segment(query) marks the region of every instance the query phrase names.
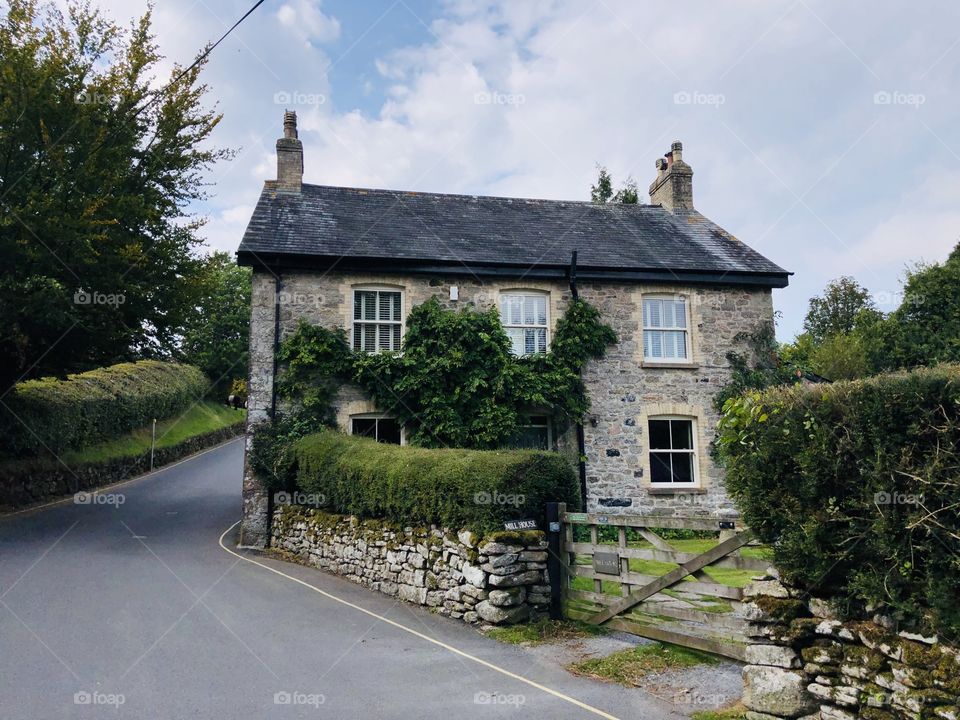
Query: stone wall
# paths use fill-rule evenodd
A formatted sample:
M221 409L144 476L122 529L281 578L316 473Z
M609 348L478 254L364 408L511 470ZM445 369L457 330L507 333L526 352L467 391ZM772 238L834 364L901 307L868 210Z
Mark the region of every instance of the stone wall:
M825 720L885 720L904 719L923 720L957 720L960 715L960 652L937 638L897 629L890 618L876 614L871 620L840 621L826 600L805 598L772 579L749 585L746 591L749 600L741 609L750 621L752 644L747 646L743 701L749 720L773 720L777 718L821 718Z
M436 528L402 528L377 520L361 521L354 517L331 514L303 506L277 503L273 513L271 547L304 563L345 577L364 586L409 602L433 608L439 613L471 623L512 624L547 614L550 600L550 588L546 578L547 544L542 532L496 533L482 540L468 530L453 531Z
M773 318L771 290L734 287L696 287L679 285L583 282L580 286L580 297L599 308L603 319L615 329L620 340L602 359L588 363L583 376L592 401L591 413L584 423L589 511L609 513L726 514L734 510L723 489L721 472L708 454L717 419L712 407L713 396L729 379L730 369L727 352L750 352L745 336ZM402 289L405 313L434 295L448 308L471 303L482 310L497 305L499 292L516 289L548 292L550 323L552 327L570 304L571 295L566 283L535 280L513 281L419 275L366 275L333 271L325 273L295 272L275 276L261 271L254 273L248 410L251 429L268 416L272 398L275 302L279 304L279 325L281 338L294 332L300 319L327 327L350 327L352 312L351 291L358 286ZM679 489L651 487L645 428L648 416L658 414L680 415L696 419L699 487ZM642 296L649 293L685 295L690 309L691 355L688 363L668 367L644 365L642 345ZM249 471L245 474L243 544L263 546L266 542L267 512L266 493ZM335 403L339 423L346 430L350 415L376 411L375 405L356 387L344 386ZM556 447L576 462L576 441L572 426L555 428ZM459 301L449 300L450 285L459 288Z

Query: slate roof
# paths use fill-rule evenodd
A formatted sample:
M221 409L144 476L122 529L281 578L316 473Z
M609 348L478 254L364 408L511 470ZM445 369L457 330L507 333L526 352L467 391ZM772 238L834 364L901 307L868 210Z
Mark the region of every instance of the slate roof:
M410 192L307 185L299 192L278 189L275 182L267 182L238 249L238 260L243 265L380 270L389 272L434 271L538 277L564 277L570 265L572 250L578 251L577 276L582 279L667 280L784 287L789 273L744 244L696 211L671 212L654 205L599 205L595 203Z

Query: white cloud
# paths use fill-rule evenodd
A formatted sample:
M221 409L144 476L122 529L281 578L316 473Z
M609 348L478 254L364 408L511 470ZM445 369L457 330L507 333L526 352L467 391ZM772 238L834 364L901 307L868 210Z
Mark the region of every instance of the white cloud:
M789 289L776 293L776 304L785 311L784 337L798 329L808 299L835 275L852 274L874 290L896 288L903 263L917 258L942 259L956 240L960 226L957 198L960 140L954 82L960 63L960 46L953 47L960 6L940 0L915 8L887 0L872 4L870 12L822 0L759 4L750 0L653 5L622 0L530 0L526 2L447 0L437 17L421 18L431 34L399 45L367 40L364 27L349 25L349 37L361 39L333 69L321 45L335 41L355 16L330 17L316 1L288 0L276 13L254 17L213 54L207 79L225 114L216 141L243 150L238 158L213 174L217 183L207 235L219 247L236 247L241 235L240 208L252 206L263 180L274 176L273 142L280 132L281 107L274 102L277 92L323 95L327 102L298 106L307 182L571 199L585 199L598 162L606 164L618 181L632 174L643 191L653 176L653 163L675 138L685 141L685 158L695 167L694 194L698 209L795 274ZM159 40L165 52L181 61L229 25L209 10L178 0L157 9ZM921 107L875 105L874 94L882 90L925 94ZM338 106L337 84L367 87L363 108ZM722 104L676 103L677 92L722 96ZM380 74L383 97L375 102L376 85L345 74L359 68ZM412 11L397 5L380 22L404 24Z
M867 230L856 244L838 258L837 265L851 265L858 261L865 261L876 268L892 268L898 271L917 262L931 262L943 260L960 241L960 171L936 173L905 193L899 203Z
M312 43L319 44L329 43L337 39L340 34L340 24L338 20L323 13L320 8L320 3L312 0L293 0L282 5L277 12L277 17L283 27L290 31L304 43L308 45Z

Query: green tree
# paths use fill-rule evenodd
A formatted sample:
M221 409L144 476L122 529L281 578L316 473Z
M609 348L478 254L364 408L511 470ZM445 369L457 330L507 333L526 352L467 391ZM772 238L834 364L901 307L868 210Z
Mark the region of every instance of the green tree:
M612 179L605 166L598 166L598 178L597 183L591 186L591 201L600 204L608 203L635 204L639 203L639 195L636 182L629 176L619 190L614 191Z
M193 253L201 220L185 216L185 205L204 196L202 172L227 153L210 147L209 138L221 116L200 106L207 88L198 82L203 62L185 72L175 66L172 72L177 81L161 90L153 89L153 71L161 57L152 37L150 10L126 31L86 4L70 2L65 13L32 0L11 0L0 24L0 227L0 383L3 388L22 376L59 375L136 357L171 355L184 322L196 306L195 279L203 264Z
M864 347L864 340L860 332L856 332L842 333L829 336L812 350L809 368L817 374L830 380L847 380L860 378L871 374L871 365Z
M868 334L869 350L873 363L877 369L912 367L960 361L960 243L945 262L921 266L908 273L900 306L884 320L871 329Z
M251 274L249 268L239 267L229 254L221 251L212 254L205 261L202 274L198 280L200 295L194 311L186 320L180 354L183 360L202 369L214 383L214 393L225 398L234 381L247 377L251 291Z
M828 337L838 334L852 332L859 322L863 322L880 315L875 306L868 290L851 277L845 276L830 282L826 287L822 296L816 296L810 299L808 311L804 321L804 331L810 334L815 344L820 344Z

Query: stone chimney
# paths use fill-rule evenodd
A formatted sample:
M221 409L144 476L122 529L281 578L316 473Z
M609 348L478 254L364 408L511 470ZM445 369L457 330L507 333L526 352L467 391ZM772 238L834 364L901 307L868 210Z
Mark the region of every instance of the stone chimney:
M663 158L656 160L657 177L650 186L649 191L651 204L659 204L669 211L693 209L692 188L692 180L693 170L682 158L682 144L678 140L671 144L671 149Z
M300 192L303 173L303 149L302 144L298 137L296 112L287 110L284 114L284 124L283 137L277 140L276 146L277 156L277 188Z

